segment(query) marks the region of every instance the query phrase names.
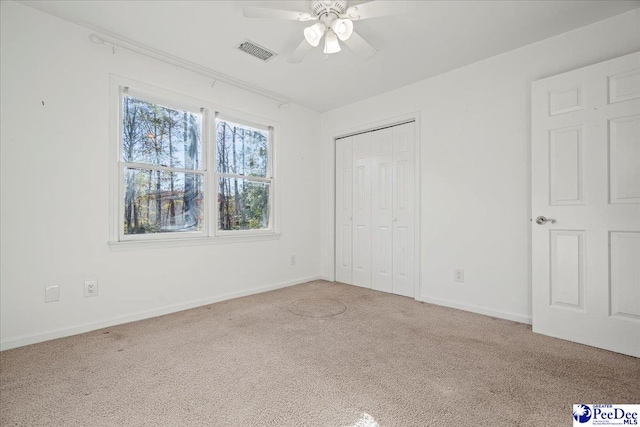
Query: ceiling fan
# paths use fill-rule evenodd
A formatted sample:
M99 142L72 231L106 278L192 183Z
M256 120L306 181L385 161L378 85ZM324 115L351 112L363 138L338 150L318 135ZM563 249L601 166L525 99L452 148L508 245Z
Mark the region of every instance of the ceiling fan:
M303 30L304 38L288 59L292 63L298 63L302 61L308 52L319 45L324 36L324 47L323 52L328 55L341 51L340 41L344 42L354 53L363 59L369 59L377 54L377 50L358 34L354 29L354 21L408 12L412 6L415 6L415 1L372 1L355 5L348 7L348 0L312 0L310 12L305 12L254 7L244 7L243 16L251 18L266 18L292 20L301 22L314 21L319 21Z

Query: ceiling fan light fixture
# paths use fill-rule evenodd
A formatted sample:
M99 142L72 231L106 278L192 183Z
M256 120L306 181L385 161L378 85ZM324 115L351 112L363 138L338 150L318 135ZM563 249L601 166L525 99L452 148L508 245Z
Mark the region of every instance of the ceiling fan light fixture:
M351 37L353 30L353 22L349 19L336 19L331 23L331 27L333 31L337 36L340 40L345 41Z
M305 28L304 32L304 36L307 41L311 46L316 47L318 46L320 41L326 30L325 24L319 22L309 27Z
M337 34L332 31L328 31L325 39L324 54L331 54L336 53L342 51L338 39Z

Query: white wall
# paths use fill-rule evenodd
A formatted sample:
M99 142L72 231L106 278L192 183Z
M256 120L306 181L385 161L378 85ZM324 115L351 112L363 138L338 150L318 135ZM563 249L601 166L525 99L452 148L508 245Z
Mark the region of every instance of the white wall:
M2 1L1 8L1 216L0 336L3 349L149 316L238 295L308 280L319 276L320 241L320 145L320 114L295 105L279 110L275 102L219 83L212 89L210 79L122 50L113 55L108 47L90 43L88 30L18 4ZM280 123L280 138L277 142L281 237L276 240L111 252L107 243L109 235L109 77L110 72ZM60 302L44 304L44 285L60 283ZM99 297L83 299L83 280L99 279ZM290 266L291 254L297 255L297 265Z
M529 323L531 313L530 264L530 84L535 80L640 50L640 11L636 10L517 50L323 114L322 130L323 160L322 274L331 279L334 271L333 204L333 142L330 136L417 111L421 118L420 158L421 174L421 268L420 299ZM454 283L453 267L465 269L465 284Z

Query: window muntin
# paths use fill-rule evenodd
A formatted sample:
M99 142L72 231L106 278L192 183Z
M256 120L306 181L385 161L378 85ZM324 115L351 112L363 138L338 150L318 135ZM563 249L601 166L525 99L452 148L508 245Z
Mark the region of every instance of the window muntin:
M206 227L205 178L203 147L205 119L203 111L196 108L178 108L144 95L134 93L125 88L120 89L120 121L121 125L120 144L121 183L123 187L121 218L123 222L120 231L121 240L129 240L141 237L150 238L158 235L163 238L178 237L187 234L204 235Z
M272 230L272 199L273 189L271 133L271 128L262 128L241 123L237 120L227 120L219 117L216 121L216 164L218 193L217 230L221 233L231 232L239 230Z

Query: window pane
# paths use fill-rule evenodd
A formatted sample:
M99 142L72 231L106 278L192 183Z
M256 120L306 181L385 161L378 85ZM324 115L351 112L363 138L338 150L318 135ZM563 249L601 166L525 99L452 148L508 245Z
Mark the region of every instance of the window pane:
M266 177L268 164L268 132L263 130L256 129L226 121L218 120L216 124L217 158L217 170L221 173L252 176Z
M122 160L126 162L132 162L193 170L202 170L201 144L202 126L202 115L174 109L129 96L124 96L122 108Z
M203 225L203 176L199 174L190 174L125 168L124 232L125 235L173 232L202 231Z
M218 228L221 230L235 230L264 229L269 227L269 184L266 183L228 177L219 177L219 192L218 196L219 216Z

